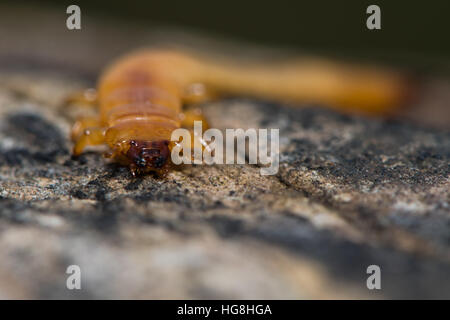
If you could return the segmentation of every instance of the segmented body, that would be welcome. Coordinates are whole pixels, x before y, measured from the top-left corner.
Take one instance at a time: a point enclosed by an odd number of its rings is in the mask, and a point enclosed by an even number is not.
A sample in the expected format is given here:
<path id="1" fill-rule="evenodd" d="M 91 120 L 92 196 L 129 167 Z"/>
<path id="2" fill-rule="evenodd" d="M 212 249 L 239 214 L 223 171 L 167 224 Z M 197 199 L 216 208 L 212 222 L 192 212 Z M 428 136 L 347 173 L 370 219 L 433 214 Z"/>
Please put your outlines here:
<path id="1" fill-rule="evenodd" d="M 401 76 L 393 72 L 376 70 L 372 68 L 353 67 L 322 61 L 300 61 L 275 65 L 246 65 L 230 64 L 198 58 L 182 52 L 158 50 L 148 50 L 135 53 L 119 60 L 108 68 L 100 78 L 98 88 L 99 117 L 93 121 L 80 122 L 74 126 L 73 136 L 76 141 L 74 153 L 79 155 L 87 145 L 106 143 L 112 151 L 111 155 L 116 161 L 130 166 L 133 172 L 140 170 L 144 172 L 162 168 L 167 162 L 171 147 L 169 143 L 172 131 L 182 125 L 182 106 L 191 99 L 190 86 L 199 83 L 220 94 L 248 95 L 289 102 L 310 102 L 319 103 L 346 111 L 374 114 L 386 114 L 399 105 L 404 97 L 406 85 Z M 202 91 L 197 100 L 202 100 L 208 96 Z"/>
<path id="2" fill-rule="evenodd" d="M 130 146 L 130 141 L 137 143 L 149 142 L 158 143 L 169 141 L 173 130 L 180 127 L 180 116 L 182 104 L 183 93 L 188 83 L 187 72 L 176 72 L 181 69 L 187 71 L 187 66 L 190 62 L 175 54 L 171 56 L 163 52 L 151 55 L 145 53 L 137 54 L 119 62 L 106 71 L 100 80 L 98 90 L 100 114 L 100 119 L 107 129 L 105 133 L 105 141 L 115 152 L 116 158 L 125 152 Z"/>

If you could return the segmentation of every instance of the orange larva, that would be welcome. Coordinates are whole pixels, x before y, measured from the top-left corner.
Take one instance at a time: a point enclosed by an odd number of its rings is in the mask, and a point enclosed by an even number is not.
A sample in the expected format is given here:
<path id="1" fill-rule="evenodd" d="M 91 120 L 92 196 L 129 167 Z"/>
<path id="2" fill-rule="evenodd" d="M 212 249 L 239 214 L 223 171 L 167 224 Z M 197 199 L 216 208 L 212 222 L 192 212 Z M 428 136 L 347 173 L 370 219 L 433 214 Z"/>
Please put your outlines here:
<path id="1" fill-rule="evenodd" d="M 293 62 L 275 65 L 240 65 L 211 61 L 178 51 L 160 50 L 147 50 L 134 53 L 119 60 L 104 71 L 98 84 L 98 100 L 99 117 L 82 119 L 75 124 L 71 135 L 75 141 L 74 154 L 79 155 L 86 146 L 106 143 L 111 151 L 110 156 L 120 163 L 129 166 L 132 172 L 164 171 L 169 161 L 171 145 L 170 138 L 173 130 L 182 126 L 187 126 L 194 120 L 202 120 L 201 116 L 192 113 L 183 115 L 182 106 L 187 103 L 198 102 L 210 97 L 208 93 L 213 92 L 217 95 L 223 94 L 248 95 L 286 102 L 312 102 L 334 107 L 346 112 L 357 112 L 378 115 L 388 114 L 401 103 L 407 87 L 402 77 L 396 73 L 372 68 L 348 66 L 325 61 L 314 60 Z"/>

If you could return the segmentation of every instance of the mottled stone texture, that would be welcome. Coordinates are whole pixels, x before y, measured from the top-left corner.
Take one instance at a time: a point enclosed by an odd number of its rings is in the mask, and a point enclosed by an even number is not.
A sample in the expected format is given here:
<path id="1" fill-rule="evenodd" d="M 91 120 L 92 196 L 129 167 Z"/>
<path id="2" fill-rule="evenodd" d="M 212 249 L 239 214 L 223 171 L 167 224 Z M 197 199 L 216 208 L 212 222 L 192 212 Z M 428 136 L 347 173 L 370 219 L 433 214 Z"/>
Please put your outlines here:
<path id="1" fill-rule="evenodd" d="M 164 178 L 149 176 L 132 178 L 127 169 L 109 163 L 97 152 L 91 151 L 74 160 L 70 153 L 69 129 L 76 115 L 89 110 L 62 107 L 62 101 L 68 93 L 93 84 L 92 78 L 77 76 L 63 68 L 47 68 L 46 64 L 14 64 L 2 59 L 0 77 L 0 298 L 441 298 L 450 298 L 450 226 L 449 189 L 450 133 L 444 129 L 430 129 L 399 121 L 387 121 L 342 115 L 313 106 L 296 109 L 268 102 L 244 99 L 225 99 L 201 106 L 214 128 L 280 128 L 281 154 L 280 172 L 274 176 L 260 176 L 258 167 L 249 165 L 188 166 L 174 170 Z M 82 271 L 82 291 L 68 291 L 65 286 L 67 265 L 78 264 Z M 382 273 L 382 290 L 369 291 L 366 287 L 366 268 L 371 264 L 380 265 Z"/>

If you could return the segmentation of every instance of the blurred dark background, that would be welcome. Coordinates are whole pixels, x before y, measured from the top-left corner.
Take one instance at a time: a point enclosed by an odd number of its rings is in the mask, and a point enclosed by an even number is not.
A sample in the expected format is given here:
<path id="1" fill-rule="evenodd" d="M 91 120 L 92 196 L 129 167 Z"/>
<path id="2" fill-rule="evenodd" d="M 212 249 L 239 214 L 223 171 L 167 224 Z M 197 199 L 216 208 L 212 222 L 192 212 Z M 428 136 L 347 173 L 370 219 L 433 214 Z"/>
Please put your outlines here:
<path id="1" fill-rule="evenodd" d="M 224 1 L 201 0 L 177 1 L 149 0 L 106 1 L 94 0 L 85 1 L 65 0 L 33 0 L 23 1 L 1 0 L 0 5 L 0 68 L 36 72 L 54 70 L 67 76 L 81 77 L 93 86 L 104 66 L 114 59 L 136 48 L 165 45 L 192 48 L 199 51 L 253 59 L 272 53 L 299 55 L 303 53 L 377 65 L 386 65 L 404 70 L 417 86 L 417 98 L 408 110 L 414 122 L 448 129 L 450 121 L 450 40 L 448 42 L 450 5 L 450 0 L 417 1 L 395 0 L 357 0 L 335 1 L 331 0 L 303 1 L 230 0 Z M 81 30 L 70 30 L 66 27 L 67 7 L 75 3 L 81 7 Z M 381 30 L 368 30 L 366 26 L 367 15 L 366 10 L 371 3 L 381 7 Z"/>
<path id="2" fill-rule="evenodd" d="M 220 1 L 204 0 L 174 1 L 152 0 L 102 1 L 96 0 L 82 1 L 40 0 L 27 2 L 43 7 L 59 7 L 64 11 L 69 4 L 79 4 L 83 15 L 98 16 L 107 16 L 125 21 L 145 23 L 150 26 L 161 25 L 188 29 L 205 33 L 211 36 L 218 35 L 259 44 L 306 50 L 321 53 L 332 52 L 336 54 L 379 58 L 396 57 L 400 60 L 447 60 L 450 55 L 450 44 L 448 40 L 450 5 L 450 0 L 419 1 L 393 0 L 300 1 L 279 0 L 275 1 Z M 371 31 L 366 28 L 366 8 L 371 4 L 380 5 L 382 16 L 382 29 Z"/>

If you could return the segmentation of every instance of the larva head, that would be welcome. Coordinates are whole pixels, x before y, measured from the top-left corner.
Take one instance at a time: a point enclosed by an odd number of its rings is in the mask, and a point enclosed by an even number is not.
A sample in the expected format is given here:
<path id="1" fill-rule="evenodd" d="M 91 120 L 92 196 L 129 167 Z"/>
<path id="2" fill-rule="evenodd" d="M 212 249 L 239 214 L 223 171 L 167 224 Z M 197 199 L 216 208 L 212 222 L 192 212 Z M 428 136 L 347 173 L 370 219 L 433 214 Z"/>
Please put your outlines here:
<path id="1" fill-rule="evenodd" d="M 127 159 L 128 159 L 131 172 L 133 175 L 150 172 L 151 171 L 162 172 L 167 165 L 170 154 L 169 145 L 169 140 L 148 141 L 131 140 L 129 148 L 126 154 Z"/>

